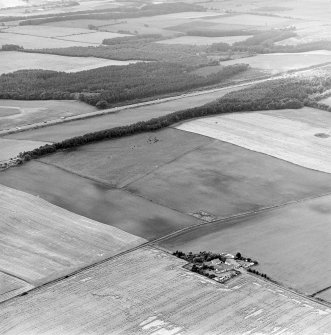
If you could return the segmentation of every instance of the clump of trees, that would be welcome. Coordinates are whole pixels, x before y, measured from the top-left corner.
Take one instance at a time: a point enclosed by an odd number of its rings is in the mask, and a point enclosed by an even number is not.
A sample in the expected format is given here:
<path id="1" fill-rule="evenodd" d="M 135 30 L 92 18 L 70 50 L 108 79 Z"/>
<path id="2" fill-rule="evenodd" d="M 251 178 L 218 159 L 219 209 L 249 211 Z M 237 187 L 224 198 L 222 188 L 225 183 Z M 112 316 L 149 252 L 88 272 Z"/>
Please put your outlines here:
<path id="1" fill-rule="evenodd" d="M 12 44 L 4 44 L 3 46 L 2 44 L 1 51 L 22 51 L 23 49 L 23 47 L 18 45 Z"/>
<path id="2" fill-rule="evenodd" d="M 247 271 L 251 273 L 255 274 L 262 277 L 263 278 L 270 280 L 271 280 L 271 278 L 265 274 L 260 272 L 259 271 L 254 269 L 248 268 Z"/>
<path id="3" fill-rule="evenodd" d="M 190 252 L 186 254 L 186 253 L 176 250 L 178 251 L 173 252 L 173 255 L 177 257 L 185 260 L 191 263 L 199 263 L 201 264 L 205 262 L 209 262 L 215 259 L 219 259 L 220 261 L 225 262 L 226 258 L 222 255 L 220 254 L 207 251 L 202 251 L 198 253 L 194 253 Z"/>

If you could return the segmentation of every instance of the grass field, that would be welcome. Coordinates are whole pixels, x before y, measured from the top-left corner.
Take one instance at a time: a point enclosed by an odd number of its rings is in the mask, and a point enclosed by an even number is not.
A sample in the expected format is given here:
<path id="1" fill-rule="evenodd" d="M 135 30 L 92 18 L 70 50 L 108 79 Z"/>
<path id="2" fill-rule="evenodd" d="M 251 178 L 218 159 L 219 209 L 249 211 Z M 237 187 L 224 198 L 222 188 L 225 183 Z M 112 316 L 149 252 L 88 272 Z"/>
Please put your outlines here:
<path id="1" fill-rule="evenodd" d="M 44 100 L 40 101 L 36 100 L 31 100 L 27 101 L 23 100 L 0 100 L 0 130 L 30 124 L 58 119 L 61 117 L 66 117 L 89 113 L 97 110 L 92 106 L 78 101 L 70 100 Z"/>
<path id="2" fill-rule="evenodd" d="M 168 128 L 162 131 L 153 133 L 145 133 L 113 140 L 101 142 L 80 147 L 76 150 L 71 150 L 44 157 L 41 161 L 90 177 L 98 179 L 118 187 L 121 187 L 138 179 L 161 166 L 203 145 L 213 142 L 212 139 L 199 135 L 186 133 L 175 129 Z"/>
<path id="3" fill-rule="evenodd" d="M 331 266 L 329 260 L 329 248 L 331 241 L 330 227 L 331 223 L 331 195 L 257 214 L 208 225 L 162 242 L 161 246 L 171 251 L 179 250 L 188 251 L 210 250 L 214 252 L 219 252 L 223 251 L 233 253 L 239 252 L 259 261 L 258 270 L 284 285 L 298 290 L 307 294 L 311 294 L 330 286 Z"/>
<path id="4" fill-rule="evenodd" d="M 28 141 L 30 140 L 24 141 L 0 138 L 0 162 L 5 161 L 11 158 L 14 158 L 21 152 L 27 151 L 43 145 L 47 143 L 46 142 L 36 141 Z"/>
<path id="5" fill-rule="evenodd" d="M 248 149 L 267 154 L 302 166 L 308 168 L 325 172 L 331 173 L 331 136 L 329 125 L 331 121 L 331 114 L 325 111 L 317 110 L 310 108 L 305 108 L 298 110 L 289 110 L 227 114 L 214 117 L 198 119 L 184 123 L 176 128 L 207 136 L 238 145 Z"/>
<path id="6" fill-rule="evenodd" d="M 0 270 L 23 280 L 33 285 L 39 285 L 72 272 L 83 267 L 114 255 L 145 242 L 145 240 L 117 229 L 69 212 L 53 205 L 37 197 L 2 186 L 0 190 L 1 216 L 0 223 L 1 228 L 0 241 L 2 256 L 0 262 Z"/>
<path id="7" fill-rule="evenodd" d="M 331 61 L 331 52 L 326 51 L 322 52 L 318 51 L 312 51 L 314 52 L 295 53 L 263 54 L 257 55 L 252 57 L 242 58 L 234 60 L 225 61 L 220 64 L 226 66 L 235 64 L 240 63 L 249 64 L 251 67 L 261 69 L 270 72 L 274 74 L 281 72 L 298 69 L 305 68 L 316 65 L 326 63 Z"/>
<path id="8" fill-rule="evenodd" d="M 0 184 L 1 184 L 38 196 L 51 203 L 72 212 L 123 230 L 135 235 L 143 237 L 147 239 L 153 239 L 168 234 L 185 227 L 195 225 L 200 222 L 194 218 L 177 212 L 171 209 L 163 207 L 141 197 L 133 195 L 123 190 L 115 189 L 111 187 L 65 171 L 53 166 L 44 164 L 36 161 L 32 161 L 22 166 L 6 170 L 4 173 L 0 173 Z"/>
<path id="9" fill-rule="evenodd" d="M 125 109 L 118 112 L 85 120 L 79 120 L 29 131 L 28 131 L 7 136 L 9 138 L 48 141 L 52 142 L 59 141 L 72 137 L 108 128 L 130 124 L 140 121 L 148 120 L 155 117 L 168 114 L 172 112 L 181 110 L 192 107 L 200 106 L 221 97 L 229 92 L 240 89 L 240 87 L 229 89 L 225 88 L 219 91 L 193 96 L 182 97 L 182 98 L 171 101 L 161 101 L 160 103 L 134 108 Z"/>
<path id="10" fill-rule="evenodd" d="M 13 72 L 18 70 L 29 69 L 38 69 L 71 72 L 76 72 L 105 66 L 116 65 L 118 66 L 123 65 L 127 65 L 138 61 L 124 61 L 112 60 L 90 57 L 71 57 L 46 54 L 24 53 L 11 51 L 9 52 L 0 52 L 0 74 Z"/>
<path id="11" fill-rule="evenodd" d="M 245 40 L 252 36 L 238 36 L 216 37 L 210 37 L 188 36 L 181 36 L 183 37 L 179 37 L 160 41 L 160 42 L 157 43 L 168 44 L 177 44 L 198 45 L 210 45 L 214 43 L 220 43 L 220 42 L 224 43 L 233 44 L 233 43 Z"/>
<path id="12" fill-rule="evenodd" d="M 185 262 L 161 251 L 148 248 L 144 248 L 122 256 L 57 283 L 32 292 L 25 296 L 3 304 L 0 311 L 0 332 L 6 334 L 47 333 L 78 334 L 148 334 L 177 335 L 181 334 L 208 335 L 220 334 L 229 335 L 249 333 L 260 334 L 284 333 L 293 334 L 326 334 L 330 332 L 331 322 L 330 309 L 322 305 L 289 292 L 260 279 L 249 275 L 242 275 L 225 285 L 219 284 L 181 268 Z"/>
<path id="13" fill-rule="evenodd" d="M 331 191 L 331 175 L 313 171 L 255 152 L 235 146 L 225 142 L 216 141 L 189 153 L 170 163 L 161 167 L 148 175 L 127 186 L 130 191 L 151 200 L 184 213 L 196 213 L 200 211 L 206 212 L 217 218 L 222 218 L 247 212 L 255 211 L 268 206 L 273 206 L 291 201 L 325 193 Z"/>

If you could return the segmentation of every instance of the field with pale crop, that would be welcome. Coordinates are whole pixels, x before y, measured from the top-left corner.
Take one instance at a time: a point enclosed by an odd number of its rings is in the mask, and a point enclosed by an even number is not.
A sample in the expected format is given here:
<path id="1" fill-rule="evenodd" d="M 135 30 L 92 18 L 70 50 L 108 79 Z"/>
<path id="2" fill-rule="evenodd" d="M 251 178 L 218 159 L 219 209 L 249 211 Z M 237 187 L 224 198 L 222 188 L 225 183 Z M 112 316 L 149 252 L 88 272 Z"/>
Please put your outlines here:
<path id="1" fill-rule="evenodd" d="M 279 158 L 298 165 L 311 169 L 331 173 L 331 136 L 330 129 L 331 115 L 329 112 L 308 108 L 304 108 L 299 110 L 288 110 L 257 112 L 226 114 L 218 116 L 198 119 L 181 124 L 177 128 L 182 130 L 189 131 L 221 140 L 255 151 Z"/>
<path id="2" fill-rule="evenodd" d="M 2 253 L 0 261 L 0 271 L 25 281 L 35 286 L 65 275 L 88 265 L 112 256 L 136 246 L 145 242 L 145 240 L 117 229 L 72 213 L 51 204 L 37 197 L 1 185 L 0 190 L 0 205 L 1 209 L 0 226 L 0 242 Z"/>
<path id="3" fill-rule="evenodd" d="M 0 100 L 0 130 L 41 122 L 58 119 L 61 117 L 68 117 L 76 115 L 84 114 L 96 111 L 96 108 L 90 105 L 78 101 L 70 100 L 27 100 Z"/>
<path id="4" fill-rule="evenodd" d="M 296 334 L 327 334 L 331 328 L 331 313 L 330 308 L 292 293 L 258 278 L 244 274 L 224 285 L 188 271 L 182 268 L 185 262 L 159 250 L 148 248 L 143 248 L 97 266 L 55 284 L 49 285 L 27 295 L 2 304 L 0 312 L 0 332 L 6 335 L 31 333 L 92 334 L 156 334 L 171 335 L 188 334 L 201 335 L 208 334 L 212 335 L 221 334 L 228 335 L 249 333 L 269 334 L 276 332 Z"/>
<path id="5" fill-rule="evenodd" d="M 183 37 L 179 37 L 160 41 L 160 42 L 157 43 L 168 44 L 176 44 L 197 45 L 210 45 L 214 43 L 224 43 L 233 44 L 233 43 L 245 40 L 252 36 L 236 36 L 214 37 L 210 37 L 188 36 L 181 36 Z"/>
<path id="6" fill-rule="evenodd" d="M 286 71 L 305 68 L 324 63 L 331 62 L 331 51 L 313 51 L 309 52 L 299 53 L 294 53 L 264 54 L 260 54 L 255 56 L 233 60 L 225 61 L 220 64 L 226 66 L 235 64 L 240 63 L 249 64 L 251 67 L 256 68 L 270 72 L 274 74 L 281 72 Z"/>
<path id="7" fill-rule="evenodd" d="M 138 62 L 136 61 L 124 61 L 112 60 L 90 57 L 72 57 L 44 54 L 25 53 L 12 51 L 10 52 L 2 52 L 0 55 L 0 74 L 13 72 L 18 70 L 29 69 L 38 69 L 58 71 L 73 72 L 82 71 L 105 66 L 115 65 L 119 66 Z"/>
<path id="8" fill-rule="evenodd" d="M 210 250 L 214 252 L 219 252 L 223 251 L 233 253 L 239 252 L 259 261 L 257 269 L 287 287 L 291 287 L 309 295 L 324 289 L 330 285 L 329 279 L 331 275 L 331 265 L 329 261 L 329 250 L 331 242 L 331 196 L 329 195 L 256 214 L 250 215 L 200 227 L 164 241 L 160 245 L 172 252 L 178 250 L 189 251 Z"/>

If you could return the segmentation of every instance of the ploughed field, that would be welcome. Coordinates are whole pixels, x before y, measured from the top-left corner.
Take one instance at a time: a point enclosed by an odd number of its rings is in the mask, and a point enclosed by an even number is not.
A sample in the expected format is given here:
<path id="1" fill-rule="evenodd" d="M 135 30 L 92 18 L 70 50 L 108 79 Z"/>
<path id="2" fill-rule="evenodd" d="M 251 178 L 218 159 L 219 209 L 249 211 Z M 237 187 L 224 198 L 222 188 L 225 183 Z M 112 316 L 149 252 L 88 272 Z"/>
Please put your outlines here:
<path id="1" fill-rule="evenodd" d="M 295 110 L 275 110 L 271 111 L 242 113 L 225 114 L 213 117 L 202 118 L 182 123 L 177 128 L 183 130 L 207 136 L 231 143 L 252 150 L 270 155 L 304 167 L 325 172 L 331 173 L 331 116 L 330 112 L 309 108 L 304 108 Z"/>
<path id="2" fill-rule="evenodd" d="M 0 100 L 0 130 L 16 127 L 20 127 L 25 125 L 48 121 L 61 118 L 64 118 L 76 115 L 84 114 L 96 111 L 96 108 L 90 105 L 78 101 L 70 100 Z"/>
<path id="3" fill-rule="evenodd" d="M 3 303 L 0 312 L 0 332 L 8 334 L 21 334 L 29 332 L 36 334 L 47 333 L 53 334 L 57 333 L 74 334 L 90 333 L 97 334 L 136 334 L 140 333 L 173 335 L 186 334 L 242 334 L 246 332 L 269 334 L 273 332 L 285 332 L 290 329 L 291 333 L 300 334 L 329 333 L 331 325 L 331 313 L 329 308 L 276 286 L 249 274 L 243 274 L 224 285 L 188 271 L 182 267 L 186 262 L 157 249 L 143 248 L 96 266 L 55 284 L 50 284 L 15 300 Z"/>
<path id="4" fill-rule="evenodd" d="M 0 244 L 1 248 L 0 271 L 1 282 L 0 301 L 8 298 L 26 290 L 68 274 L 76 270 L 132 248 L 145 242 L 142 238 L 129 234 L 121 230 L 114 228 L 75 214 L 53 205 L 37 197 L 0 185 L 0 205 L 1 209 L 0 226 Z"/>
<path id="5" fill-rule="evenodd" d="M 293 204 L 268 211 L 223 221 L 218 223 L 203 226 L 161 242 L 159 245 L 172 252 L 178 250 L 188 251 L 211 250 L 215 252 L 224 252 L 235 253 L 239 251 L 244 255 L 248 255 L 259 262 L 257 270 L 268 275 L 272 279 L 287 287 L 291 287 L 307 295 L 311 295 L 330 286 L 331 268 L 329 251 L 331 242 L 330 226 L 331 222 L 331 195 L 326 196 Z M 331 301 L 325 293 L 325 300 Z"/>

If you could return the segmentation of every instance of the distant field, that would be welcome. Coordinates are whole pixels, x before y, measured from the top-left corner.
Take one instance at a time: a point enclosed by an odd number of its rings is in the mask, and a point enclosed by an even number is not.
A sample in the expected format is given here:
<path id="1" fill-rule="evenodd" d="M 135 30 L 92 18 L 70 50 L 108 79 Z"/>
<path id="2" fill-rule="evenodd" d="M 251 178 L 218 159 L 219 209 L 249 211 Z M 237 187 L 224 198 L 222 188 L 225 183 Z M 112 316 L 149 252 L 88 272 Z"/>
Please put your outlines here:
<path id="1" fill-rule="evenodd" d="M 229 92 L 240 89 L 240 87 L 229 89 L 225 88 L 219 91 L 193 96 L 185 97 L 171 101 L 134 108 L 129 108 L 116 113 L 112 113 L 104 116 L 96 117 L 86 120 L 80 120 L 47 127 L 6 136 L 8 138 L 49 141 L 53 142 L 63 140 L 74 136 L 87 134 L 86 133 L 134 123 L 139 121 L 148 120 L 155 117 L 168 114 L 172 112 L 181 110 L 192 107 L 200 106 L 221 97 Z"/>
<path id="2" fill-rule="evenodd" d="M 37 197 L 2 186 L 0 190 L 1 216 L 0 221 L 1 230 L 0 239 L 2 254 L 0 261 L 0 270 L 23 280 L 33 285 L 38 285 L 50 281 L 88 265 L 119 253 L 145 242 L 145 240 L 117 229 L 69 212 L 53 205 Z"/>
<path id="3" fill-rule="evenodd" d="M 197 20 L 193 22 L 192 21 L 181 23 L 176 24 L 178 25 L 168 26 L 167 29 L 186 33 L 187 32 L 194 30 L 211 30 L 230 31 L 237 30 L 252 29 L 252 27 L 248 25 L 245 25 L 243 21 L 241 24 L 237 24 L 219 23 L 216 20 L 216 18 L 210 18 L 212 19 Z"/>
<path id="4" fill-rule="evenodd" d="M 322 305 L 282 289 L 258 278 L 248 275 L 242 275 L 225 285 L 220 284 L 183 269 L 185 262 L 158 250 L 145 248 L 130 253 L 95 267 L 55 284 L 44 287 L 25 296 L 2 305 L 0 312 L 0 332 L 7 335 L 32 333 L 89 334 L 147 334 L 178 335 L 182 334 L 209 335 L 223 334 L 228 335 L 249 333 L 254 334 L 288 333 L 295 334 L 327 334 L 331 327 L 330 309 Z"/>
<path id="5" fill-rule="evenodd" d="M 232 253 L 239 251 L 243 254 L 259 261 L 258 270 L 286 286 L 291 287 L 307 294 L 311 294 L 330 286 L 331 266 L 329 259 L 329 252 L 331 241 L 331 196 L 326 196 L 317 199 L 306 201 L 270 211 L 205 226 L 167 240 L 160 245 L 171 251 L 179 250 L 188 251 L 210 250 L 214 252 L 226 251 Z"/>
<path id="6" fill-rule="evenodd" d="M 129 36 L 128 34 L 121 34 L 109 32 L 92 32 L 85 34 L 73 35 L 62 37 L 63 39 L 85 43 L 87 45 L 91 45 L 93 44 L 100 45 L 104 39 L 108 39 L 120 37 Z"/>
<path id="7" fill-rule="evenodd" d="M 11 27 L 5 30 L 5 32 L 25 35 L 25 38 L 27 38 L 26 35 L 30 35 L 42 37 L 58 37 L 72 35 L 89 33 L 93 33 L 93 31 L 87 29 L 73 28 L 69 28 L 61 26 L 57 27 L 50 26 L 46 26 L 42 27 L 38 25 L 27 25 L 25 26 L 19 26 Z"/>
<path id="8" fill-rule="evenodd" d="M 98 45 L 102 43 L 103 39 L 107 39 L 126 36 L 129 35 L 107 32 L 100 32 L 87 29 L 72 27 L 66 27 L 62 25 L 58 26 L 52 26 L 28 25 L 26 26 L 19 26 L 11 27 L 5 30 L 6 34 L 4 37 L 8 36 L 15 39 L 16 37 L 18 44 L 22 40 L 23 43 L 30 43 L 29 48 L 34 48 L 39 49 L 50 47 L 43 45 L 43 40 L 46 43 L 57 43 L 57 47 L 62 47 L 61 43 L 63 40 L 63 47 L 70 46 L 67 41 L 80 42 L 76 44 L 76 46 L 81 45 L 85 46 L 94 44 Z M 41 41 L 40 45 L 34 44 L 34 42 Z M 24 47 L 28 49 L 28 46 Z M 0 39 L 2 35 L 0 34 Z M 1 45 L 1 38 L 0 43 Z"/>
<path id="9" fill-rule="evenodd" d="M 0 100 L 0 130 L 11 128 L 28 124 L 58 119 L 61 117 L 67 117 L 82 114 L 93 112 L 97 109 L 92 106 L 78 101 L 70 100 L 47 100 L 37 101 L 31 100 L 27 101 L 21 100 Z"/>
<path id="10" fill-rule="evenodd" d="M 32 150 L 45 144 L 46 144 L 46 142 L 36 141 L 22 141 L 18 140 L 6 139 L 0 137 L 0 161 L 4 161 L 15 157 L 21 152 Z"/>
<path id="11" fill-rule="evenodd" d="M 130 191 L 167 207 L 173 208 L 184 213 L 197 213 L 201 211 L 207 212 L 216 218 L 221 218 L 257 210 L 265 207 L 272 206 L 312 196 L 331 192 L 331 175 L 313 171 L 291 164 L 287 162 L 220 141 L 216 141 L 201 148 L 191 152 L 145 176 L 127 187 Z"/>
<path id="12" fill-rule="evenodd" d="M 47 26 L 72 27 L 75 28 L 87 28 L 89 24 L 91 24 L 100 27 L 100 30 L 116 32 L 121 31 L 128 31 L 131 33 L 149 34 L 158 33 L 166 36 L 173 35 L 173 31 L 168 31 L 165 29 L 169 26 L 176 25 L 201 19 L 201 18 L 217 16 L 220 14 L 216 12 L 183 12 L 181 13 L 177 13 L 162 15 L 158 15 L 147 17 L 131 18 L 120 20 L 79 20 L 59 22 L 52 22 L 47 24 Z"/>
<path id="13" fill-rule="evenodd" d="M 122 61 L 112 60 L 90 57 L 72 57 L 44 54 L 25 53 L 12 51 L 10 52 L 0 52 L 0 74 L 13 72 L 18 70 L 27 69 L 38 69 L 59 71 L 72 72 L 76 72 L 100 67 L 114 65 L 127 65 L 138 61 Z"/>
<path id="14" fill-rule="evenodd" d="M 37 161 L 31 161 L 17 168 L 11 168 L 0 174 L 0 184 L 2 184 L 40 197 L 53 204 L 68 210 L 69 211 L 115 227 L 135 235 L 149 240 L 163 236 L 185 227 L 195 225 L 200 222 L 195 218 L 181 214 L 171 209 L 160 206 L 148 200 L 131 194 L 123 190 L 117 190 L 110 186 L 96 182 L 68 172 L 50 165 L 43 164 Z"/>
<path id="15" fill-rule="evenodd" d="M 331 61 L 331 51 L 312 51 L 314 52 L 294 53 L 264 54 L 260 54 L 252 57 L 242 58 L 234 60 L 225 61 L 220 64 L 226 66 L 235 64 L 240 63 L 249 64 L 251 67 L 269 71 L 274 74 L 280 72 L 309 67 L 315 65 L 326 63 Z"/>
<path id="16" fill-rule="evenodd" d="M 34 36 L 30 36 L 18 34 L 4 33 L 0 33 L 0 46 L 7 44 L 13 44 L 21 46 L 27 49 L 31 49 L 54 48 L 62 48 L 74 46 L 86 46 L 86 44 L 82 42 L 67 41 L 53 38 L 42 37 Z"/>
<path id="17" fill-rule="evenodd" d="M 216 19 L 212 18 L 208 20 L 211 22 L 226 24 L 244 24 L 250 26 L 262 26 L 267 28 L 287 26 L 294 24 L 295 21 L 287 18 L 257 15 L 247 14 L 240 14 L 238 15 L 234 15 L 222 17 Z"/>
<path id="18" fill-rule="evenodd" d="M 186 133 L 175 129 L 170 128 L 157 132 L 145 133 L 113 140 L 101 142 L 80 147 L 76 150 L 71 150 L 62 152 L 42 158 L 41 161 L 73 171 L 82 175 L 95 178 L 120 187 L 138 179 L 161 166 L 203 145 L 213 142 L 212 139 L 199 135 Z"/>
<path id="19" fill-rule="evenodd" d="M 331 121 L 331 115 L 329 112 L 308 108 L 304 108 L 299 110 L 288 110 L 257 112 L 226 114 L 218 116 L 198 119 L 184 123 L 176 128 L 196 133 L 214 138 L 241 146 L 245 148 L 270 155 L 310 169 L 331 173 L 331 135 L 329 126 Z"/>
<path id="20" fill-rule="evenodd" d="M 224 43 L 233 44 L 233 43 L 245 40 L 252 36 L 238 36 L 216 37 L 210 37 L 188 36 L 181 36 L 183 37 L 172 38 L 174 39 L 163 40 L 156 43 L 169 44 L 178 44 L 199 45 L 210 45 L 214 43 L 220 43 L 220 42 Z"/>

